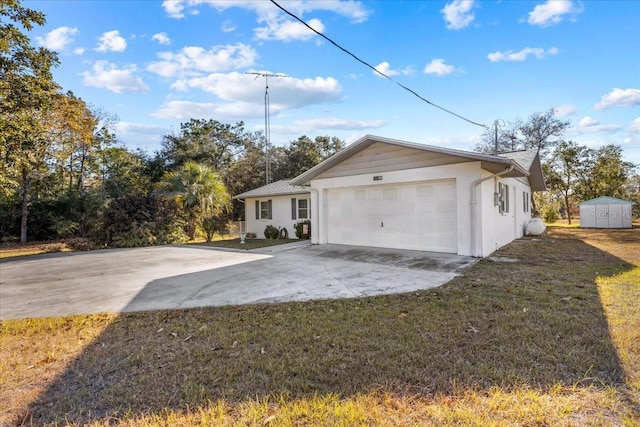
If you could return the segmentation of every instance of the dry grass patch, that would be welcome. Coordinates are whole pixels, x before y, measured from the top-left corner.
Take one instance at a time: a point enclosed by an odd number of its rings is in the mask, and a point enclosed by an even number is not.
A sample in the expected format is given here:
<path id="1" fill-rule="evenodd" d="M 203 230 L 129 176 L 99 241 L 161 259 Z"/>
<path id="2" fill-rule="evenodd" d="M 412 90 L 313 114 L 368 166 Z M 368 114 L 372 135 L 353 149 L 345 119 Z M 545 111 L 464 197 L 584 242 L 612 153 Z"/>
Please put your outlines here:
<path id="1" fill-rule="evenodd" d="M 0 422 L 85 425 L 342 425 L 638 425 L 640 414 L 640 350 L 638 346 L 640 284 L 636 279 L 639 271 L 640 231 L 585 233 L 581 230 L 553 229 L 543 239 L 523 239 L 497 252 L 499 257 L 520 259 L 519 264 L 482 261 L 442 288 L 414 293 L 357 299 L 169 311 L 2 322 L 1 395 L 4 410 Z"/>
<path id="2" fill-rule="evenodd" d="M 65 252 L 72 251 L 64 242 L 32 242 L 25 244 L 3 244 L 0 248 L 0 259 L 7 258 L 48 253 Z"/>

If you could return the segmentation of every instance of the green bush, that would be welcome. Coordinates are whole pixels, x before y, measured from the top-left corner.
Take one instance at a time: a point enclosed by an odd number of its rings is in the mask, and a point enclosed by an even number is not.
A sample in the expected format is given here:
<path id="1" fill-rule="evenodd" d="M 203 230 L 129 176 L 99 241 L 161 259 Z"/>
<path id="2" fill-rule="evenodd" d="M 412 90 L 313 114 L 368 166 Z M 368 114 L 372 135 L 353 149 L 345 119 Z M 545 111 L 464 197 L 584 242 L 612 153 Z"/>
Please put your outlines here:
<path id="1" fill-rule="evenodd" d="M 104 235 L 102 239 L 108 247 L 139 247 L 164 244 L 182 243 L 187 240 L 184 231 L 184 224 L 179 215 L 179 210 L 175 202 L 153 196 L 141 195 L 128 195 L 112 201 L 102 217 L 102 227 Z"/>
<path id="2" fill-rule="evenodd" d="M 547 205 L 543 210 L 542 217 L 545 223 L 553 223 L 559 220 L 560 216 L 557 209 L 554 205 Z"/>
<path id="3" fill-rule="evenodd" d="M 264 231 L 265 238 L 270 239 L 277 239 L 279 235 L 279 230 L 275 227 L 272 225 L 267 225 Z"/>
<path id="4" fill-rule="evenodd" d="M 211 216 L 203 219 L 201 226 L 205 233 L 207 242 L 211 242 L 215 234 L 223 235 L 228 229 L 228 222 L 226 217 L 220 216 Z"/>
<path id="5" fill-rule="evenodd" d="M 295 234 L 298 239 L 309 239 L 311 234 L 311 221 L 309 220 L 304 220 L 306 221 L 302 221 L 295 224 Z M 307 226 L 307 234 L 303 233 L 305 223 Z"/>

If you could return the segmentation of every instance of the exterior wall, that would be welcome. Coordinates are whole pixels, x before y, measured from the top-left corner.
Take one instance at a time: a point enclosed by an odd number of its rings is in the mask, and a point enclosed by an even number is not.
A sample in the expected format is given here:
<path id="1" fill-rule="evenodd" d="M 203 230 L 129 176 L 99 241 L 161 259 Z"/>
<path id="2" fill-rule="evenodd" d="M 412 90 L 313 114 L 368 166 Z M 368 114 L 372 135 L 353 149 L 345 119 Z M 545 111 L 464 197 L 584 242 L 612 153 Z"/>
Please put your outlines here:
<path id="1" fill-rule="evenodd" d="M 267 225 L 272 225 L 278 228 L 286 228 L 288 232 L 289 238 L 296 238 L 294 225 L 305 219 L 292 219 L 292 213 L 291 200 L 292 198 L 308 200 L 308 206 L 310 197 L 309 194 L 293 194 L 295 195 L 273 196 L 266 196 L 258 198 L 247 198 L 245 201 L 245 216 L 246 232 L 251 232 L 256 234 L 257 238 L 265 239 L 264 232 Z M 267 201 L 272 199 L 272 219 L 256 219 L 255 202 Z M 311 214 L 311 209 L 308 213 Z"/>
<path id="2" fill-rule="evenodd" d="M 632 228 L 632 205 L 614 204 L 599 204 L 597 205 L 584 205 L 580 206 L 580 226 L 583 228 Z"/>
<path id="3" fill-rule="evenodd" d="M 474 181 L 480 178 L 481 174 L 480 162 L 468 162 L 458 164 L 419 168 L 397 171 L 376 172 L 347 176 L 315 179 L 311 181 L 311 204 L 313 208 L 312 219 L 312 243 L 325 245 L 328 241 L 328 225 L 327 191 L 332 188 L 366 186 L 450 179 L 456 179 L 457 205 L 455 214 L 457 227 L 458 255 L 472 255 L 471 244 L 471 228 L 470 224 L 471 212 L 471 188 Z M 373 181 L 373 176 L 382 176 L 382 180 Z M 481 219 L 477 217 L 476 222 L 480 224 Z"/>
<path id="4" fill-rule="evenodd" d="M 527 181 L 514 178 L 502 178 L 498 177 L 481 183 L 481 195 L 478 199 L 481 204 L 481 235 L 480 240 L 481 256 L 485 257 L 514 240 L 523 236 L 527 225 L 531 218 L 531 190 Z M 507 184 L 509 193 L 509 212 L 501 213 L 495 203 L 494 193 L 498 192 L 498 183 Z M 524 191 L 528 194 L 528 208 L 525 213 Z M 483 171 L 483 176 L 490 176 L 489 172 Z"/>

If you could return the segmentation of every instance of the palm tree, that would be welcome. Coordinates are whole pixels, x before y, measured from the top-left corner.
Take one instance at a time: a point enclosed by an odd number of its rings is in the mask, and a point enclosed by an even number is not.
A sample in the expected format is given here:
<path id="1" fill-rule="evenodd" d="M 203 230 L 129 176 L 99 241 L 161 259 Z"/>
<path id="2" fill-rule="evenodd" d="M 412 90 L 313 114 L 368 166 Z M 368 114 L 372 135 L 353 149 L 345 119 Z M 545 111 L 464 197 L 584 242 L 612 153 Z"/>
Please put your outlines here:
<path id="1" fill-rule="evenodd" d="M 160 191 L 166 197 L 176 200 L 183 210 L 187 220 L 187 234 L 192 241 L 195 237 L 197 224 L 207 217 L 220 214 L 231 207 L 229 194 L 219 174 L 213 169 L 205 165 L 200 164 L 193 161 L 188 161 L 175 171 L 166 173 L 160 184 Z"/>

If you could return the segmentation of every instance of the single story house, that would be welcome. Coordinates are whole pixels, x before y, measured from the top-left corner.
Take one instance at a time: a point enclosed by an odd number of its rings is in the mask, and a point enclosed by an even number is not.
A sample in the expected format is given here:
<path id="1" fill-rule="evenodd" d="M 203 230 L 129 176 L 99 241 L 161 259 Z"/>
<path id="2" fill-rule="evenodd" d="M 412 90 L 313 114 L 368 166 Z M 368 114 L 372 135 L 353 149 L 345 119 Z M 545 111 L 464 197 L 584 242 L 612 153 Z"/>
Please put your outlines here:
<path id="1" fill-rule="evenodd" d="M 338 244 L 444 252 L 468 256 L 485 257 L 513 240 L 522 236 L 531 217 L 531 193 L 546 189 L 538 151 L 524 151 L 495 155 L 457 150 L 368 135 L 290 181 L 288 185 L 301 190 L 296 196 L 308 200 L 308 216 L 311 220 L 311 242 L 315 244 Z M 247 203 L 247 218 L 258 218 L 251 201 L 273 199 L 275 204 L 275 194 L 269 194 L 262 198 L 249 197 L 244 193 Z M 290 217 L 293 218 L 293 202 L 289 201 Z M 303 188 L 310 193 L 302 193 Z M 293 199 L 294 194 L 286 194 Z"/>
<path id="2" fill-rule="evenodd" d="M 310 219 L 310 189 L 306 187 L 291 185 L 289 180 L 281 180 L 237 195 L 233 198 L 245 202 L 245 233 L 255 233 L 258 238 L 264 238 L 264 231 L 268 224 L 280 229 L 286 228 L 289 238 L 296 238 L 294 225 L 299 222 Z"/>
<path id="3" fill-rule="evenodd" d="M 579 203 L 580 213 L 580 228 L 632 228 L 632 208 L 634 202 L 612 197 L 603 196 Z"/>

